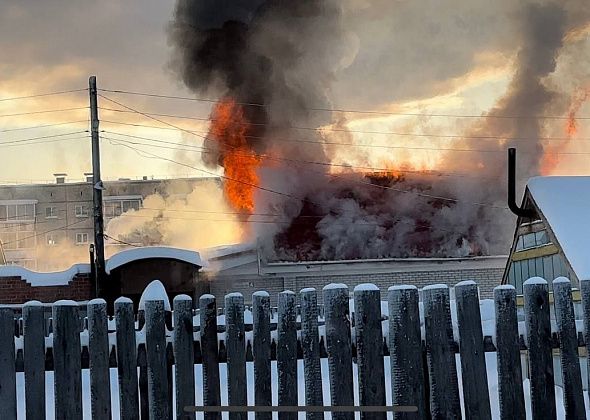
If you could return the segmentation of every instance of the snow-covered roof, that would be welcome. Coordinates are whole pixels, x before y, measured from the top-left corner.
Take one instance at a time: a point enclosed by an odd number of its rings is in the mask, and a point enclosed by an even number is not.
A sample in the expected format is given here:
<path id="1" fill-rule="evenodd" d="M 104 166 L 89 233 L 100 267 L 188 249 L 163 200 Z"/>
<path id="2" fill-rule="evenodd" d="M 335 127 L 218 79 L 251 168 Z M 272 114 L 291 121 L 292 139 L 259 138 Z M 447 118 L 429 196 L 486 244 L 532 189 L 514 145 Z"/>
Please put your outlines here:
<path id="1" fill-rule="evenodd" d="M 588 258 L 588 248 L 590 244 L 590 218 L 586 215 L 590 205 L 590 176 L 548 176 L 531 178 L 528 183 L 528 189 L 542 217 L 555 236 L 558 243 L 579 280 L 590 279 L 590 258 Z"/>
<path id="2" fill-rule="evenodd" d="M 75 264 L 67 270 L 56 272 L 49 272 L 45 273 L 32 271 L 20 266 L 13 265 L 5 266 L 0 266 L 0 277 L 20 277 L 32 286 L 53 286 L 66 285 L 72 280 L 75 275 L 82 273 L 91 273 L 90 264 Z"/>
<path id="3" fill-rule="evenodd" d="M 203 263 L 198 252 L 189 250 L 169 247 L 138 247 L 125 250 L 118 253 L 110 257 L 106 263 L 106 273 L 110 274 L 112 270 L 134 261 L 148 259 L 172 259 L 186 262 L 197 266 L 202 267 Z"/>

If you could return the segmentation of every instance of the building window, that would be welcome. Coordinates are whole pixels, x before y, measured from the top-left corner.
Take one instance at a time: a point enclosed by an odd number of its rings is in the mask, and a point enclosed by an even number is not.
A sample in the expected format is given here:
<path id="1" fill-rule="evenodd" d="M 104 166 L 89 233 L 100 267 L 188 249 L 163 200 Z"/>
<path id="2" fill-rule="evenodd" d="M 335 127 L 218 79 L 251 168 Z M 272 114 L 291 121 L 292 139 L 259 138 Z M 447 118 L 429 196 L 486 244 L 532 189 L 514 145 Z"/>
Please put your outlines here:
<path id="1" fill-rule="evenodd" d="M 20 223 L 19 224 L 5 225 L 0 230 L 0 241 L 2 241 L 4 250 L 34 249 L 36 245 L 36 237 L 34 224 Z"/>
<path id="2" fill-rule="evenodd" d="M 7 222 L 12 222 L 35 221 L 35 204 L 25 203 L 27 204 L 0 204 L 0 221 Z"/>
<path id="3" fill-rule="evenodd" d="M 76 217 L 81 218 L 83 218 L 88 217 L 89 213 L 88 211 L 88 207 L 84 205 L 76 205 L 75 208 L 75 213 Z"/>
<path id="4" fill-rule="evenodd" d="M 139 210 L 142 205 L 142 201 L 140 197 L 135 198 L 127 197 L 110 197 L 104 200 L 103 209 L 104 207 L 104 218 L 109 219 L 120 216 L 122 214 L 130 210 Z"/>
<path id="5" fill-rule="evenodd" d="M 54 246 L 58 244 L 57 235 L 54 233 L 48 233 L 46 236 L 46 244 L 49 246 Z"/>
<path id="6" fill-rule="evenodd" d="M 88 242 L 88 233 L 76 233 L 76 244 L 79 245 L 87 244 Z"/>
<path id="7" fill-rule="evenodd" d="M 45 208 L 45 217 L 48 218 L 57 218 L 57 208 L 53 206 L 51 206 Z"/>
<path id="8" fill-rule="evenodd" d="M 548 236 L 547 232 L 545 230 L 537 232 L 529 233 L 519 236 L 516 247 L 515 251 L 520 251 L 549 244 L 551 243 Z"/>

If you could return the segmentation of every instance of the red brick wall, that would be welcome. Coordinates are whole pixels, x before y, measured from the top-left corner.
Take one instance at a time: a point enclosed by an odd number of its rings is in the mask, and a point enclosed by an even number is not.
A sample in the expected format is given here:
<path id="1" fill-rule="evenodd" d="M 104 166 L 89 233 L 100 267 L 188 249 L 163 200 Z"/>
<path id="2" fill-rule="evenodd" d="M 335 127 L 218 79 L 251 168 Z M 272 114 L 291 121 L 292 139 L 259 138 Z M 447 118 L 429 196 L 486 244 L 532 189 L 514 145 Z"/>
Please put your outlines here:
<path id="1" fill-rule="evenodd" d="M 78 274 L 70 281 L 68 285 L 58 286 L 32 286 L 20 277 L 0 277 L 0 304 L 20 304 L 32 300 L 37 300 L 42 302 L 49 303 L 63 299 L 68 299 L 78 301 L 84 301 L 92 299 L 94 295 L 91 279 L 89 274 Z"/>

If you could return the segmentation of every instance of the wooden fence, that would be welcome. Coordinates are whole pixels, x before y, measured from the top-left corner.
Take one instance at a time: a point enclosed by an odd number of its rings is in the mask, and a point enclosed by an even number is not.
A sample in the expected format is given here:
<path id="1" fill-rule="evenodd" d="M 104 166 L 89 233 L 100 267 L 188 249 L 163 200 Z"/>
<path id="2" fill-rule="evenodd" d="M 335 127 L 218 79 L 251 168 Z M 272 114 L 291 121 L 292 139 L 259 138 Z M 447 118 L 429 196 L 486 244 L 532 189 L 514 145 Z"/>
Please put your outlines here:
<path id="1" fill-rule="evenodd" d="M 354 309 L 350 314 L 348 287 L 338 284 L 326 286 L 322 292 L 324 317 L 318 317 L 317 291 L 305 288 L 299 295 L 288 291 L 279 294 L 276 329 L 272 327 L 269 294 L 257 291 L 252 298 L 252 332 L 247 334 L 244 319 L 244 297 L 238 293 L 225 296 L 225 328 L 220 342 L 216 302 L 212 295 L 201 296 L 196 311 L 189 296 L 176 296 L 171 319 L 163 300 L 147 300 L 144 313 L 136 317 L 131 300 L 120 297 L 115 303 L 115 330 L 110 332 L 105 301 L 95 299 L 87 304 L 87 318 L 80 320 L 78 304 L 65 300 L 53 304 L 51 333 L 46 337 L 42 305 L 31 303 L 24 305 L 22 319 L 16 319 L 11 309 L 0 309 L 0 408 L 3 420 L 17 417 L 16 377 L 19 353 L 24 373 L 26 419 L 45 419 L 45 370 L 53 369 L 55 419 L 82 419 L 81 368 L 89 368 L 92 419 L 108 419 L 112 417 L 109 367 L 117 367 L 118 375 L 120 419 L 153 418 L 195 418 L 183 408 L 195 405 L 195 392 L 202 393 L 204 406 L 221 405 L 220 363 L 226 363 L 228 405 L 247 405 L 246 361 L 253 360 L 255 406 L 271 406 L 273 386 L 277 387 L 279 406 L 297 406 L 297 358 L 303 358 L 306 406 L 354 406 L 353 363 L 358 371 L 358 403 L 362 406 L 383 406 L 387 403 L 383 357 L 390 356 L 391 398 L 394 406 L 416 406 L 416 412 L 393 412 L 393 418 L 461 418 L 461 400 L 466 418 L 491 419 L 485 352 L 496 352 L 497 360 L 500 414 L 503 419 L 525 418 L 525 402 L 520 351 L 529 351 L 531 415 L 536 419 L 554 418 L 556 411 L 552 350 L 558 348 L 561 361 L 566 418 L 586 418 L 577 347 L 589 344 L 576 333 L 570 282 L 562 277 L 553 282 L 557 332 L 551 331 L 548 283 L 535 277 L 524 284 L 526 335 L 519 336 L 515 288 L 501 285 L 494 290 L 496 325 L 494 338 L 483 336 L 477 284 L 463 281 L 455 286 L 456 324 L 452 322 L 449 288 L 439 284 L 422 289 L 423 329 L 419 306 L 419 291 L 413 286 L 392 286 L 387 293 L 388 317 L 381 313 L 381 293 L 375 285 L 359 285 L 353 291 Z M 585 332 L 590 328 L 590 282 L 581 282 Z M 330 401 L 322 401 L 321 357 L 327 357 Z M 195 389 L 194 363 L 202 363 L 202 389 Z M 386 413 L 362 412 L 361 419 L 386 419 Z M 333 412 L 332 419 L 352 420 L 353 412 Z M 277 361 L 278 383 L 273 385 L 271 377 L 271 359 Z M 459 354 L 462 388 L 460 395 L 455 354 Z M 247 413 L 230 413 L 230 420 L 244 420 Z M 278 419 L 292 420 L 297 414 L 281 412 Z M 271 413 L 255 413 L 258 420 L 270 420 Z M 321 419 L 322 413 L 308 412 L 308 420 Z M 219 413 L 205 413 L 206 420 L 221 418 Z M 454 324 L 458 331 L 458 341 L 454 340 Z M 172 380 L 177 385 L 172 399 Z"/>

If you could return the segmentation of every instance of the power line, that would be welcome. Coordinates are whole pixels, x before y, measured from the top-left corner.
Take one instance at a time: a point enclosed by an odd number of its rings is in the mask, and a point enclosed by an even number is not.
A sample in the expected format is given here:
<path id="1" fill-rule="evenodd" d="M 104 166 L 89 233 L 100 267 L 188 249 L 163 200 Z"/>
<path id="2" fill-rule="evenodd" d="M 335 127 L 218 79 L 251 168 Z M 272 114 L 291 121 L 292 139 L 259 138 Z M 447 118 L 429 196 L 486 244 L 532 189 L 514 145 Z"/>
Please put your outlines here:
<path id="1" fill-rule="evenodd" d="M 86 130 L 82 131 L 70 132 L 66 133 L 51 135 L 34 137 L 30 138 L 14 140 L 4 142 L 0 142 L 0 146 L 10 145 L 15 144 L 27 142 L 37 140 L 47 139 L 66 136 L 71 135 L 85 133 L 89 132 Z M 35 143 L 30 143 L 33 144 Z"/>
<path id="2" fill-rule="evenodd" d="M 426 117 L 463 118 L 483 118 L 506 119 L 542 119 L 565 120 L 572 119 L 570 116 L 557 116 L 549 115 L 529 116 L 525 115 L 519 116 L 514 115 L 462 114 L 432 113 L 415 113 L 350 109 L 316 107 L 305 107 L 306 110 L 328 112 L 351 113 L 375 115 L 409 116 Z M 199 98 L 138 92 L 122 90 L 104 89 L 99 89 L 100 91 L 113 93 L 168 99 L 172 99 L 193 101 L 211 103 L 218 103 L 220 99 Z M 268 107 L 269 105 L 251 102 L 241 102 L 235 101 L 236 105 L 259 107 Z M 590 120 L 590 117 L 574 117 L 573 119 L 582 120 Z"/>
<path id="3" fill-rule="evenodd" d="M 141 247 L 141 245 L 138 245 L 134 244 L 124 241 L 117 239 L 109 235 L 105 234 L 103 234 L 104 237 L 112 240 L 121 244 L 130 246 L 135 247 Z"/>
<path id="4" fill-rule="evenodd" d="M 82 88 L 84 89 L 76 89 L 59 91 L 53 92 L 36 94 L 24 96 L 7 98 L 0 98 L 0 102 L 26 99 L 42 97 L 58 95 L 73 93 L 78 92 L 86 91 L 88 89 Z"/>
<path id="5" fill-rule="evenodd" d="M 75 107 L 71 108 L 66 108 L 51 110 L 34 111 L 21 113 L 9 114 L 1 114 L 0 117 L 11 117 L 29 115 L 37 114 L 62 112 L 73 111 L 79 110 L 88 109 L 88 107 Z"/>
<path id="6" fill-rule="evenodd" d="M 57 228 L 52 229 L 42 232 L 26 237 L 17 239 L 17 240 L 5 242 L 3 245 L 6 245 L 29 239 L 36 238 L 45 234 L 56 231 L 62 230 L 81 223 L 86 221 L 86 219 L 81 219 L 81 220 L 71 223 L 65 225 Z"/>
<path id="7" fill-rule="evenodd" d="M 348 128 L 320 127 L 288 126 L 280 126 L 266 123 L 243 122 L 235 120 L 230 120 L 232 122 L 249 126 L 262 126 L 272 128 L 290 130 L 301 130 L 323 132 L 339 132 L 361 134 L 388 135 L 410 137 L 438 138 L 443 139 L 463 139 L 486 140 L 503 140 L 526 141 L 536 142 L 539 140 L 566 141 L 571 139 L 568 137 L 545 137 L 533 138 L 509 136 L 497 135 L 483 135 L 479 136 L 475 135 L 444 134 L 424 133 L 416 133 L 389 131 L 365 130 L 357 130 Z M 153 116 L 171 118 L 209 122 L 217 121 L 216 119 L 208 117 L 195 117 L 171 114 L 159 113 L 151 113 L 135 111 L 129 109 L 123 110 L 101 107 L 100 110 L 123 113 L 139 113 L 144 116 L 153 117 Z M 371 147 L 385 147 L 387 146 L 367 145 L 359 145 L 350 143 L 344 145 Z M 264 137 L 246 135 L 247 138 L 262 138 Z M 321 143 L 316 141 L 309 141 L 312 143 Z M 158 120 L 158 121 L 168 125 L 169 124 Z M 329 144 L 326 141 L 321 144 Z M 583 140 L 590 140 L 587 138 Z M 306 142 L 302 140 L 299 142 Z"/>
<path id="8" fill-rule="evenodd" d="M 24 127 L 14 128 L 10 129 L 6 129 L 0 130 L 0 133 L 7 132 L 22 131 L 24 130 L 35 129 L 53 127 L 67 125 L 82 123 L 86 123 L 88 121 L 86 120 L 77 120 L 79 121 L 74 121 L 58 123 L 41 125 Z"/>

